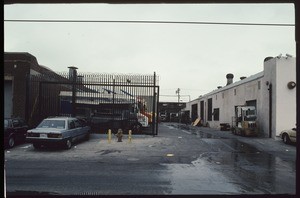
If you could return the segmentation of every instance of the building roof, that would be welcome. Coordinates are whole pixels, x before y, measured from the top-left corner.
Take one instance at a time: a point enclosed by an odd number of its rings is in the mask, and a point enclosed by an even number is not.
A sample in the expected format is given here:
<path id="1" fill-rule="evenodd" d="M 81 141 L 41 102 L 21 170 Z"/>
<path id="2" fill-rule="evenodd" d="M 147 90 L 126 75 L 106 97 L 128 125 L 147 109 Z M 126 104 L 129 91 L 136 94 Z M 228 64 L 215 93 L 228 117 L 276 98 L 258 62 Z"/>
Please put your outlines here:
<path id="1" fill-rule="evenodd" d="M 27 52 L 4 52 L 4 60 L 15 60 L 13 61 L 24 60 L 30 62 L 37 62 L 37 61 L 36 57 Z"/>
<path id="2" fill-rule="evenodd" d="M 262 78 L 264 76 L 264 72 L 263 71 L 256 74 L 250 76 L 244 79 L 233 83 L 229 85 L 223 87 L 216 90 L 214 90 L 204 95 L 199 97 L 198 99 L 204 97 L 208 96 L 224 91 L 240 85 L 245 84 L 252 81 Z"/>
<path id="3" fill-rule="evenodd" d="M 55 73 L 54 71 L 47 67 L 39 64 L 36 57 L 31 54 L 27 52 L 4 52 L 4 62 L 26 62 L 30 64 L 31 69 L 32 69 L 40 73 Z"/>

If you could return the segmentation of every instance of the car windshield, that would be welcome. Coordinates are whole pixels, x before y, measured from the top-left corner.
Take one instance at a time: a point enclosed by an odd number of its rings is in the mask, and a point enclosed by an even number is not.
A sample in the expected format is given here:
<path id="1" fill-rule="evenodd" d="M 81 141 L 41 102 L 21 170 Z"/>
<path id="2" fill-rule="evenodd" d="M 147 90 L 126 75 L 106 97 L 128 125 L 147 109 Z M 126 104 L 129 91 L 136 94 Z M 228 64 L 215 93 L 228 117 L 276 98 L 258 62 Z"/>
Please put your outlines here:
<path id="1" fill-rule="evenodd" d="M 57 128 L 64 129 L 65 127 L 65 121 L 63 120 L 44 120 L 36 127 L 39 128 Z"/>

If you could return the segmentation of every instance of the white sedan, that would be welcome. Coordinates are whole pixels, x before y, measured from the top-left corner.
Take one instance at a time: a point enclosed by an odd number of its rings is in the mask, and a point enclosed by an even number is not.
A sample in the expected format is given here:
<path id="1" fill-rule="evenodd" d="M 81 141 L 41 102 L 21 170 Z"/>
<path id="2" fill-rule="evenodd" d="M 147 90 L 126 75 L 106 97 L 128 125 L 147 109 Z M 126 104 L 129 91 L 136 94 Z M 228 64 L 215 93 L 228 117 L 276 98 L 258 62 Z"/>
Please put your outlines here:
<path id="1" fill-rule="evenodd" d="M 38 149 L 43 146 L 60 145 L 64 146 L 66 149 L 70 149 L 75 141 L 83 139 L 89 140 L 90 127 L 83 124 L 79 119 L 71 117 L 53 117 L 51 118 L 46 118 L 35 128 L 27 131 L 26 141 L 33 144 L 34 148 Z"/>
<path id="2" fill-rule="evenodd" d="M 283 130 L 280 134 L 280 136 L 284 143 L 288 144 L 291 143 L 296 143 L 296 128 L 292 128 L 294 129 Z"/>

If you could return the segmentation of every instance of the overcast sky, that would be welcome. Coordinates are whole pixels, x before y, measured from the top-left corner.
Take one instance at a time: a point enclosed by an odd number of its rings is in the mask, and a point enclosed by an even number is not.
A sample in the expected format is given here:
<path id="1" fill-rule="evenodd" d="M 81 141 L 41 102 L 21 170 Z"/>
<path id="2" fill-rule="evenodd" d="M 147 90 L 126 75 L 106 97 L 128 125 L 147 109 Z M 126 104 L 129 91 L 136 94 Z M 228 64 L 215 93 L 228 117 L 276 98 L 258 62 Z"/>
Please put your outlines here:
<path id="1" fill-rule="evenodd" d="M 56 72 L 68 71 L 68 66 L 78 66 L 78 72 L 140 74 L 153 74 L 155 71 L 159 78 L 161 101 L 177 101 L 175 90 L 180 88 L 183 101 L 196 98 L 226 84 L 226 73 L 234 73 L 234 83 L 242 76 L 250 76 L 263 71 L 263 61 L 265 57 L 287 53 L 296 56 L 295 33 L 295 28 L 288 26 L 249 26 L 213 25 L 159 24 L 105 23 L 28 23 L 4 22 L 4 52 L 27 52 L 35 56 L 40 64 L 48 67 Z M 272 23 L 295 24 L 294 4 L 195 4 L 173 5 L 167 4 L 145 5 L 74 4 L 30 5 L 4 5 L 4 19 L 47 19 L 80 20 L 122 20 L 173 21 L 218 22 L 229 23 L 233 22 L 248 23 Z"/>

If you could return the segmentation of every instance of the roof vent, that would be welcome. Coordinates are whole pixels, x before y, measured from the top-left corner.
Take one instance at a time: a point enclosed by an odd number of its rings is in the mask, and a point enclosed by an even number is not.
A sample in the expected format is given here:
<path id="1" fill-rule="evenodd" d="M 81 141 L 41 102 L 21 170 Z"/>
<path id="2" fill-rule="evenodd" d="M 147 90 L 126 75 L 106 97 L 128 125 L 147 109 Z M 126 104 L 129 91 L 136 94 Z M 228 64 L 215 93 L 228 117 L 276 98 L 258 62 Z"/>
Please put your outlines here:
<path id="1" fill-rule="evenodd" d="M 227 82 L 226 86 L 232 84 L 233 82 L 234 75 L 230 73 L 229 72 L 226 76 L 227 80 Z"/>
<path id="2" fill-rule="evenodd" d="M 266 57 L 264 60 L 265 63 L 267 61 L 274 58 L 270 56 L 271 57 Z"/>
<path id="3" fill-rule="evenodd" d="M 68 67 L 69 69 L 69 80 L 76 82 L 77 74 L 77 69 L 79 68 L 72 66 Z"/>
<path id="4" fill-rule="evenodd" d="M 221 86 L 216 87 L 219 89 L 223 87 Z"/>
<path id="5" fill-rule="evenodd" d="M 247 77 L 244 76 L 240 77 L 240 80 L 242 80 L 246 78 Z"/>

